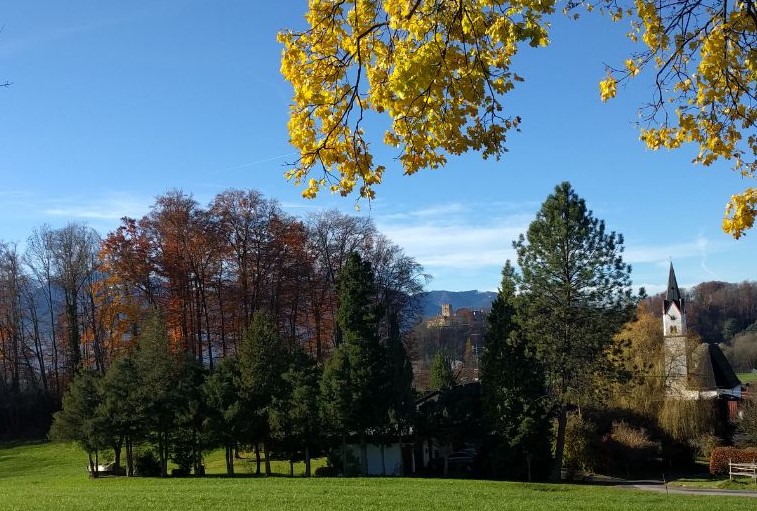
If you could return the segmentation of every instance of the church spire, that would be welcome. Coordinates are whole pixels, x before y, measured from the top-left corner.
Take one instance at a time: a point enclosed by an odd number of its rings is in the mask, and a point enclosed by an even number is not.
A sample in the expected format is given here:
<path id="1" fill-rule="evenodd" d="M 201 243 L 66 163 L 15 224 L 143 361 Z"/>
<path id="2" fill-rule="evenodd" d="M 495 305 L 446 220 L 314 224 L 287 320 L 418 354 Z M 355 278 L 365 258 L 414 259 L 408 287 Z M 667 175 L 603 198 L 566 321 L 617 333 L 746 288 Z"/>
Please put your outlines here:
<path id="1" fill-rule="evenodd" d="M 674 301 L 679 302 L 682 298 L 678 286 L 672 262 L 671 260 L 670 266 L 667 291 L 666 298 L 667 301 Z"/>

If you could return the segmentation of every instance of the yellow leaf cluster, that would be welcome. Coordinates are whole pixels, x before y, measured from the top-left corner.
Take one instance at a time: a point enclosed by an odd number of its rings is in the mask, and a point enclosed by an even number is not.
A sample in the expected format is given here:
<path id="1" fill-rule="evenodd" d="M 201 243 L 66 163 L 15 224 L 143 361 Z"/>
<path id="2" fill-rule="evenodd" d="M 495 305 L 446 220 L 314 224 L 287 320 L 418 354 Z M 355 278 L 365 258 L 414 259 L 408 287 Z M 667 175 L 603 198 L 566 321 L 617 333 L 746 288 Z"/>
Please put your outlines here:
<path id="1" fill-rule="evenodd" d="M 653 151 L 662 148 L 675 149 L 687 143 L 695 144 L 699 148 L 693 163 L 710 165 L 719 160 L 727 160 L 745 177 L 754 178 L 757 167 L 757 92 L 757 12 L 752 4 L 743 2 L 706 4 L 695 0 L 667 3 L 661 3 L 650 0 L 634 0 L 634 11 L 629 38 L 643 46 L 643 50 L 626 60 L 624 68 L 613 72 L 599 84 L 602 101 L 615 96 L 616 83 L 637 76 L 647 65 L 655 68 L 656 93 L 652 102 L 642 112 L 641 140 Z M 750 187 L 745 193 L 734 195 L 727 207 L 722 229 L 737 238 L 753 225 L 755 208 L 754 190 Z"/>
<path id="2" fill-rule="evenodd" d="M 737 239 L 741 237 L 747 230 L 753 227 L 757 208 L 757 188 L 750 187 L 744 193 L 733 195 L 730 202 L 726 205 L 725 217 L 723 221 L 723 230 Z"/>
<path id="3" fill-rule="evenodd" d="M 499 157 L 504 153 L 507 131 L 518 128 L 520 117 L 504 113 L 501 98 L 523 79 L 509 69 L 521 43 L 536 47 L 548 45 L 546 15 L 554 12 L 555 0 L 309 0 L 306 18 L 308 28 L 303 32 L 283 31 L 278 37 L 283 46 L 281 72 L 294 88 L 288 125 L 291 142 L 300 156 L 285 177 L 304 187 L 303 196 L 312 198 L 326 185 L 332 191 L 346 196 L 359 187 L 360 196 L 373 198 L 375 185 L 381 182 L 385 167 L 375 162 L 369 138 L 364 130 L 364 122 L 379 114 L 389 117 L 390 125 L 383 137 L 383 142 L 399 151 L 398 158 L 405 174 L 444 166 L 448 155 L 457 155 L 472 149 L 486 157 Z"/>

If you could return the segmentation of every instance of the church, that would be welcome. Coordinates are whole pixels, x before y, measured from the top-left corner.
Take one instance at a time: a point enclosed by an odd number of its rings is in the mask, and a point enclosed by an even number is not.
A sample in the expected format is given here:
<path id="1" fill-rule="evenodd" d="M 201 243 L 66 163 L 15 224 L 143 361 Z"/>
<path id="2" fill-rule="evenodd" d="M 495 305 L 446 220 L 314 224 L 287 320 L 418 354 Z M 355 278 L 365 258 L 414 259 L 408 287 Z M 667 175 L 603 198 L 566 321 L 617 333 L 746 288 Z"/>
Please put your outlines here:
<path id="1" fill-rule="evenodd" d="M 689 338 L 687 332 L 685 300 L 679 290 L 673 266 L 671 261 L 666 295 L 663 304 L 663 330 L 664 364 L 666 397 L 672 399 L 692 400 L 699 399 L 720 399 L 728 402 L 730 414 L 736 411 L 736 403 L 741 397 L 742 388 L 741 383 L 730 364 L 717 344 L 702 342 Z"/>

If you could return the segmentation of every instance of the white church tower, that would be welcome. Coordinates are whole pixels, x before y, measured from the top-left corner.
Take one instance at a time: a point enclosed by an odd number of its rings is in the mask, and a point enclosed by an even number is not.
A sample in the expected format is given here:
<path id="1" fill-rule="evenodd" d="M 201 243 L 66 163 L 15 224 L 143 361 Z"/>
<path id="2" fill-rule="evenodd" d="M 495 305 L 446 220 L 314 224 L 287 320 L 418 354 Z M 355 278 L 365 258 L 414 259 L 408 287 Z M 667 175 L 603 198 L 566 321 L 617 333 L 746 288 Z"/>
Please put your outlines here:
<path id="1" fill-rule="evenodd" d="M 687 344 L 687 330 L 686 323 L 685 302 L 679 290 L 672 262 L 670 266 L 667 291 L 663 304 L 663 338 L 665 363 L 666 389 L 667 396 L 683 398 L 688 392 L 688 379 L 689 367 Z"/>
<path id="2" fill-rule="evenodd" d="M 687 337 L 686 311 L 685 302 L 678 287 L 674 270 L 671 262 L 666 295 L 663 304 L 663 337 L 665 381 L 666 397 L 677 399 L 722 398 L 732 400 L 741 398 L 741 383 L 727 360 L 718 346 L 711 343 L 689 341 Z"/>

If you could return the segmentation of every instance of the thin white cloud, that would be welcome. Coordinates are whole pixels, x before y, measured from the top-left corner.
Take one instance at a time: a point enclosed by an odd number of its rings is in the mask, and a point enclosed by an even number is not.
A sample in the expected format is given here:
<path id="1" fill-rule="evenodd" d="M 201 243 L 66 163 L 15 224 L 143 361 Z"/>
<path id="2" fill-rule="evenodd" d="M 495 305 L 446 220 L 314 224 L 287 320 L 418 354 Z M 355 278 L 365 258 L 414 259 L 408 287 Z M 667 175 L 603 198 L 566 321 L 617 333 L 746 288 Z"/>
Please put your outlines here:
<path id="1" fill-rule="evenodd" d="M 125 216 L 131 216 L 135 217 L 144 215 L 149 209 L 149 203 L 137 199 L 120 196 L 107 198 L 103 197 L 90 201 L 77 201 L 75 205 L 70 200 L 43 208 L 42 211 L 45 215 L 55 217 L 61 217 L 86 220 L 88 219 L 95 220 L 117 220 Z"/>
<path id="2" fill-rule="evenodd" d="M 404 249 L 406 253 L 412 256 L 432 274 L 445 272 L 449 270 L 478 272 L 483 276 L 477 280 L 498 279 L 499 270 L 507 259 L 513 259 L 515 255 L 512 246 L 512 241 L 527 228 L 528 223 L 532 218 L 532 212 L 517 214 L 511 204 L 473 204 L 451 203 L 442 205 L 433 205 L 400 213 L 375 216 L 379 230 Z"/>

